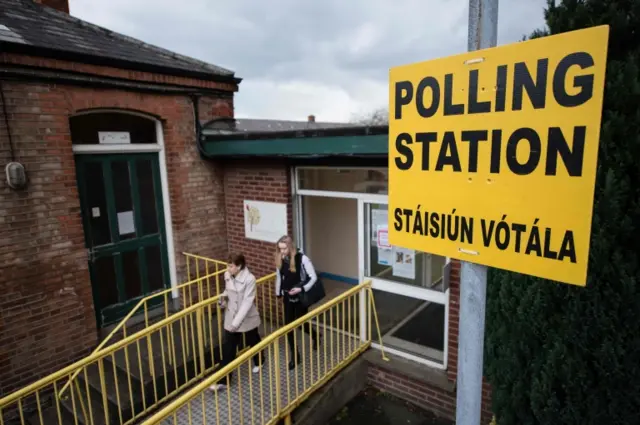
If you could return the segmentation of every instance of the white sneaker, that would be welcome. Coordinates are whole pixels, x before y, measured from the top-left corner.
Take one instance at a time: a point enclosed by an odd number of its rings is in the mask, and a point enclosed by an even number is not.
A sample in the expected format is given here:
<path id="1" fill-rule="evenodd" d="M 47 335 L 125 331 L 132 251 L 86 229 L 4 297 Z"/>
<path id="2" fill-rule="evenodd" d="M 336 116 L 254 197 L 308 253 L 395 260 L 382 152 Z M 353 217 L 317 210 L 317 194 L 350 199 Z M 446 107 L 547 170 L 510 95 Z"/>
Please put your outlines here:
<path id="1" fill-rule="evenodd" d="M 212 391 L 221 391 L 226 389 L 226 385 L 222 384 L 214 384 L 208 387 Z"/>
<path id="2" fill-rule="evenodd" d="M 256 374 L 260 372 L 261 370 L 261 366 L 254 366 L 252 370 L 253 373 Z"/>

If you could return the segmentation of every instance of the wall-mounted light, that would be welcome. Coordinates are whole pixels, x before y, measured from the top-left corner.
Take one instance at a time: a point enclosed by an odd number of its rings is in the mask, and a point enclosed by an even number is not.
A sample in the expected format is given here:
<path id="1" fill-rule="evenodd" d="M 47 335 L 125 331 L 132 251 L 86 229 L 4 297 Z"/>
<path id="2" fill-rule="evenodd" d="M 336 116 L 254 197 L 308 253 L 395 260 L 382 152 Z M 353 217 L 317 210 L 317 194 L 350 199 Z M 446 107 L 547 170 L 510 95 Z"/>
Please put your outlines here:
<path id="1" fill-rule="evenodd" d="M 26 171 L 24 165 L 18 162 L 11 162 L 6 165 L 5 169 L 6 177 L 9 187 L 16 190 L 20 190 L 25 188 L 27 184 L 27 180 Z"/>

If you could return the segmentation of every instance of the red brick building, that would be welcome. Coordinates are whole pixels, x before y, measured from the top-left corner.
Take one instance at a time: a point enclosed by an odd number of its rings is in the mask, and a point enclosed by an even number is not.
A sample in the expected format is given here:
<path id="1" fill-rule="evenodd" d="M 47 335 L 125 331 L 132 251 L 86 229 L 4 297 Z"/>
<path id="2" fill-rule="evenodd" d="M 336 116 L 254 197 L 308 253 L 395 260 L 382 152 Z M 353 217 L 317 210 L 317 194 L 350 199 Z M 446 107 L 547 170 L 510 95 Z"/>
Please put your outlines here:
<path id="1" fill-rule="evenodd" d="M 0 160 L 3 172 L 0 181 L 0 395 L 4 395 L 79 358 L 97 345 L 98 329 L 116 321 L 137 298 L 156 289 L 176 284 L 181 279 L 181 252 L 186 251 L 219 258 L 227 254 L 223 169 L 202 159 L 196 143 L 196 105 L 202 122 L 214 117 L 233 117 L 233 95 L 241 81 L 229 70 L 175 54 L 68 16 L 68 1 L 0 0 Z M 28 179 L 25 187 L 10 188 L 4 170 L 9 163 L 23 164 Z"/>
<path id="2" fill-rule="evenodd" d="M 459 304 L 459 262 L 442 257 L 384 245 L 383 236 L 387 223 L 387 128 L 317 123 L 312 115 L 307 122 L 234 119 L 233 96 L 241 82 L 231 71 L 172 53 L 70 17 L 66 0 L 0 0 L 0 161 L 14 173 L 12 179 L 0 176 L 0 397 L 83 356 L 97 344 L 101 329 L 117 322 L 140 297 L 161 288 L 175 286 L 185 275 L 180 253 L 186 251 L 221 259 L 230 251 L 245 252 L 257 277 L 273 272 L 274 241 L 284 233 L 292 234 L 323 275 L 329 296 L 365 279 L 373 279 L 384 345 L 394 361 L 381 363 L 376 348 L 369 353 L 369 382 L 448 418 L 454 418 Z M 246 218 L 253 207 L 262 215 L 253 226 Z M 21 165 L 26 170 L 26 186 L 17 179 Z M 407 261 L 393 264 L 398 254 Z"/>

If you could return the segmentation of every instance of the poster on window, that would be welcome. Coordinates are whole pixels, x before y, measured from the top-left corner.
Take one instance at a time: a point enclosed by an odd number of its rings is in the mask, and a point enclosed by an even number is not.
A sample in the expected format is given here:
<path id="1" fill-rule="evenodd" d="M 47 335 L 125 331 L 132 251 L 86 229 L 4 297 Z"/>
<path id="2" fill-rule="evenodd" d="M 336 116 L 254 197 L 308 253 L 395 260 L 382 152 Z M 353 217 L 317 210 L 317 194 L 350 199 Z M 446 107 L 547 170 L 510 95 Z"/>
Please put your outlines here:
<path id="1" fill-rule="evenodd" d="M 388 222 L 388 209 L 373 209 L 372 207 L 371 214 L 371 229 L 372 233 L 371 238 L 371 245 L 376 246 L 378 238 L 377 231 L 380 226 L 387 226 Z"/>
<path id="2" fill-rule="evenodd" d="M 393 261 L 393 251 L 392 247 L 389 243 L 388 236 L 388 227 L 386 224 L 377 226 L 377 242 L 376 240 L 377 248 L 377 261 L 379 265 L 383 265 L 390 266 Z"/>
<path id="3" fill-rule="evenodd" d="M 392 272 L 393 276 L 409 279 L 415 279 L 415 251 L 410 249 L 394 247 L 393 252 L 393 265 Z"/>

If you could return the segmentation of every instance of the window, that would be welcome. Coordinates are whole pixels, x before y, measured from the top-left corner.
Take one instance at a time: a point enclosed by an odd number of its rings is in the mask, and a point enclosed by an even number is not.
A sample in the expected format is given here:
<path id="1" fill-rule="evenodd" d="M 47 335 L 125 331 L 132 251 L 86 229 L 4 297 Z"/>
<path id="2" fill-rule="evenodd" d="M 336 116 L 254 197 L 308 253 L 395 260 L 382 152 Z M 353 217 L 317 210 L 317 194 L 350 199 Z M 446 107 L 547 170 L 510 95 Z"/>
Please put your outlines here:
<path id="1" fill-rule="evenodd" d="M 445 325 L 446 305 L 427 301 L 390 292 L 373 289 L 379 320 L 380 330 L 385 346 L 437 364 L 444 364 L 445 338 Z"/>
<path id="2" fill-rule="evenodd" d="M 365 229 L 369 231 L 365 232 L 365 276 L 371 278 L 376 278 L 440 291 L 444 291 L 443 278 L 443 272 L 446 262 L 446 258 L 441 256 L 419 251 L 388 245 L 388 204 L 373 204 L 365 203 Z"/>
<path id="3" fill-rule="evenodd" d="M 433 367 L 446 368 L 448 296 L 445 279 L 446 257 L 390 245 L 388 241 L 389 215 L 387 202 L 388 184 L 388 170 L 381 168 L 305 168 L 296 169 L 297 182 L 296 187 L 297 223 L 300 237 L 309 244 L 317 243 L 319 235 L 338 241 L 330 253 L 319 253 L 315 247 L 311 250 L 322 272 L 329 272 L 325 278 L 325 286 L 328 294 L 336 295 L 348 287 L 343 275 L 358 273 L 357 281 L 371 278 L 383 342 L 390 352 Z M 351 267 L 352 273 L 340 273 L 332 268 L 338 264 Z M 333 256 L 331 261 L 319 261 L 329 254 Z M 334 220 L 347 228 L 328 224 Z M 347 248 L 356 246 L 358 251 L 352 250 Z M 349 202 L 353 204 L 353 208 L 347 208 Z"/>
<path id="4" fill-rule="evenodd" d="M 153 144 L 157 143 L 156 129 L 156 122 L 138 115 L 124 113 L 110 112 L 98 112 L 74 116 L 70 118 L 70 126 L 73 145 L 94 145 L 101 144 L 106 142 L 110 144 Z M 101 133 L 103 137 L 102 142 L 100 137 Z"/>
<path id="5" fill-rule="evenodd" d="M 390 245 L 388 241 L 388 204 L 364 203 L 365 267 L 365 277 L 374 279 L 375 297 L 384 344 L 399 351 L 439 364 L 444 364 L 445 346 L 445 330 L 446 304 L 427 300 L 418 296 L 407 296 L 402 286 L 420 288 L 422 293 L 429 291 L 444 292 L 444 269 L 447 258 L 428 253 Z M 381 285 L 375 285 L 379 281 L 390 282 L 381 291 Z"/>
<path id="6" fill-rule="evenodd" d="M 387 194 L 388 186 L 388 170 L 384 169 L 377 169 L 361 168 L 363 169 L 330 168 L 308 169 L 304 168 L 298 170 L 298 186 L 300 190 L 330 191 L 335 192 L 367 193 L 376 194 Z"/>

